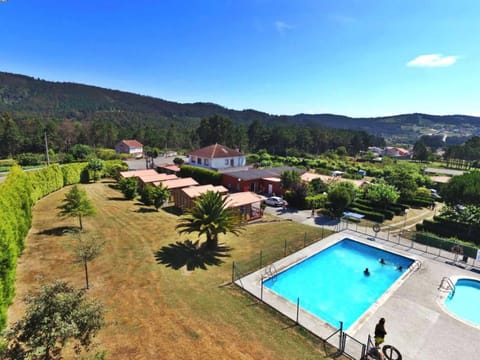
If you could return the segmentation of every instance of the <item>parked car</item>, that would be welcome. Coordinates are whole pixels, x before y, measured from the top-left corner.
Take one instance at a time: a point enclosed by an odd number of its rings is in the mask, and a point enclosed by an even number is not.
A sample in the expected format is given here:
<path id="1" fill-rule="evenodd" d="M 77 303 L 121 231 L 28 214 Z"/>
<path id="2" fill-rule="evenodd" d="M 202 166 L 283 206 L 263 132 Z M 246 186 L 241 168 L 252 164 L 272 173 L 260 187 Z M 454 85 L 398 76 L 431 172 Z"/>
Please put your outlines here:
<path id="1" fill-rule="evenodd" d="M 272 197 L 268 197 L 265 201 L 265 204 L 272 206 L 279 207 L 277 206 L 282 206 L 286 203 L 285 202 L 281 197 L 275 196 L 270 196 Z"/>

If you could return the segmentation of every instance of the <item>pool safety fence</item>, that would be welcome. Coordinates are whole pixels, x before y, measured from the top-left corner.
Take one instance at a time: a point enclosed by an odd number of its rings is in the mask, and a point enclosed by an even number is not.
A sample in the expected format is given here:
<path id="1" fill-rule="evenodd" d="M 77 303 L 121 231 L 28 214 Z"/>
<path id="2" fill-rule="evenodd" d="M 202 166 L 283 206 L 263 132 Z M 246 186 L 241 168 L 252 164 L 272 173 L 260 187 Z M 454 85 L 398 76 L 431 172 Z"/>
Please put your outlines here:
<path id="1" fill-rule="evenodd" d="M 372 222 L 364 221 L 360 223 L 353 223 L 347 219 L 342 218 L 338 227 L 338 231 L 349 230 L 365 235 L 372 241 L 381 240 L 401 246 L 406 250 L 415 250 L 438 259 L 452 265 L 477 272 L 480 271 L 480 263 L 477 259 L 477 255 L 480 251 L 478 248 L 457 240 L 443 238 L 431 233 L 408 230 L 403 227 L 384 225 Z"/>
<path id="2" fill-rule="evenodd" d="M 246 260 L 235 261 L 236 267 L 242 271 L 243 276 L 254 272 L 262 268 L 270 265 L 279 260 L 324 238 L 332 234 L 334 232 L 323 227 L 320 237 L 318 235 L 309 237 L 307 232 L 303 232 L 293 239 L 281 241 L 274 244 L 270 245 L 268 249 L 263 249 L 259 250 L 258 255 Z M 239 278 L 232 276 L 232 282 Z M 234 273 L 233 268 L 231 273 Z"/>

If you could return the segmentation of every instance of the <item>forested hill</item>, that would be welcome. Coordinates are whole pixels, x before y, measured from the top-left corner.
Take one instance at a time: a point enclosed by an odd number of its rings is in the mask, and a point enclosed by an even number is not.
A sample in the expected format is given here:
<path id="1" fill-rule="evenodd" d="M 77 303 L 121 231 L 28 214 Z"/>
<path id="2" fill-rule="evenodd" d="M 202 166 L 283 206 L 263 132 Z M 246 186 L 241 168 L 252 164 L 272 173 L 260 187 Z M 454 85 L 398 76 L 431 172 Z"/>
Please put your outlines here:
<path id="1" fill-rule="evenodd" d="M 411 114 L 372 118 L 353 118 L 345 116 L 328 114 L 284 116 L 277 116 L 253 110 L 235 111 L 212 103 L 194 103 L 184 104 L 131 93 L 66 82 L 52 82 L 21 75 L 0 72 L 0 112 L 9 112 L 14 119 L 68 120 L 79 121 L 92 121 L 103 120 L 114 121 L 117 126 L 133 127 L 139 124 L 153 124 L 157 126 L 177 124 L 183 126 L 190 124 L 197 125 L 201 119 L 215 114 L 228 117 L 235 123 L 247 126 L 254 120 L 259 120 L 266 125 L 326 126 L 336 128 L 363 130 L 371 134 L 382 136 L 390 140 L 411 142 L 421 135 L 433 132 L 445 133 L 449 135 L 468 136 L 479 133 L 480 118 L 462 115 L 438 116 L 423 114 Z"/>

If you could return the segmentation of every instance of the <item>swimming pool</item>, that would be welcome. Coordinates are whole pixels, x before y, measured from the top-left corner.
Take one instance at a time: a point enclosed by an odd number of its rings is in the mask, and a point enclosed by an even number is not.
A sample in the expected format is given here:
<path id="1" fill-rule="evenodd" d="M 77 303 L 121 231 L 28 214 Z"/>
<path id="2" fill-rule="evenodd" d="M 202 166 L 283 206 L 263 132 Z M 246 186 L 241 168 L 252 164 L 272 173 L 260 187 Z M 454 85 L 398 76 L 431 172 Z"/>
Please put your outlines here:
<path id="1" fill-rule="evenodd" d="M 455 291 L 450 293 L 446 298 L 444 305 L 452 314 L 469 322 L 477 326 L 480 326 L 480 281 L 472 279 L 460 278 L 455 282 Z"/>
<path id="2" fill-rule="evenodd" d="M 264 286 L 295 304 L 299 298 L 300 307 L 311 313 L 335 327 L 339 327 L 339 321 L 343 322 L 344 330 L 348 329 L 404 272 L 415 260 L 346 238 L 263 282 Z M 370 276 L 364 275 L 364 268 L 369 268 Z M 385 259 L 385 265 L 378 262 L 381 258 Z M 397 270 L 400 265 L 404 269 L 401 271 Z"/>

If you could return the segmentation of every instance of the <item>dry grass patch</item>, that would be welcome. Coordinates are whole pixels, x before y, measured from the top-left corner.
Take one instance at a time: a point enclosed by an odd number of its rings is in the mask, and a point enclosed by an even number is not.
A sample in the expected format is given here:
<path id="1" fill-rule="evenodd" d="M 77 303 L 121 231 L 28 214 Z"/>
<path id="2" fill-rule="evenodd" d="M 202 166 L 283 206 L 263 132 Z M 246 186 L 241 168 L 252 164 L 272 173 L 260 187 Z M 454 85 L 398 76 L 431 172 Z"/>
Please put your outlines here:
<path id="1" fill-rule="evenodd" d="M 290 323 L 233 286 L 221 286 L 231 279 L 231 261 L 255 261 L 261 249 L 283 249 L 285 240 L 303 242 L 306 232 L 308 239 L 319 238 L 322 230 L 290 222 L 249 225 L 240 237 L 224 236 L 219 239 L 232 249 L 216 259 L 221 263 L 189 271 L 183 267 L 177 270 L 158 261 L 158 252 L 176 242 L 184 243 L 188 238 L 179 236 L 174 230 L 178 217 L 166 212 L 141 212 L 142 204 L 119 199 L 119 193 L 103 182 L 84 186 L 97 211 L 97 215 L 84 220 L 85 230 L 106 242 L 103 252 L 89 267 L 91 287 L 89 295 L 102 301 L 106 305 L 108 326 L 100 333 L 98 340 L 110 359 L 322 359 L 321 345 L 295 327 L 287 328 Z M 84 287 L 84 275 L 82 266 L 73 263 L 67 244 L 70 238 L 62 235 L 62 229 L 77 225 L 78 219 L 62 219 L 57 216 L 57 208 L 68 189 L 63 189 L 39 201 L 34 209 L 33 225 L 26 242 L 26 248 L 19 262 L 17 276 L 17 295 L 9 311 L 9 320 L 13 322 L 22 316 L 24 308 L 21 300 L 27 292 L 39 287 L 39 279 L 48 282 L 58 279 L 66 280 L 79 287 Z"/>

